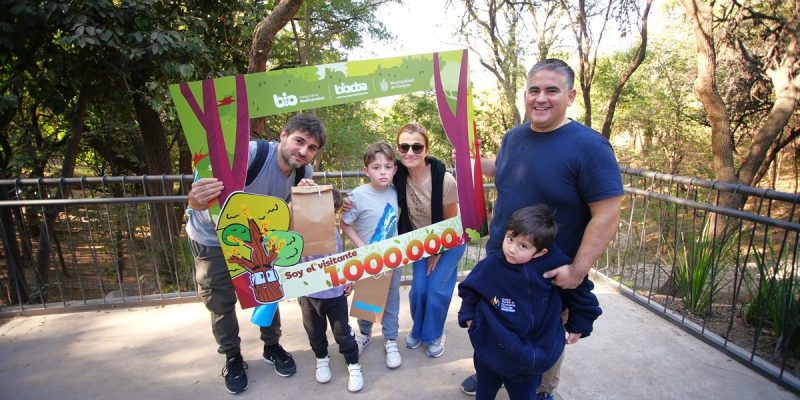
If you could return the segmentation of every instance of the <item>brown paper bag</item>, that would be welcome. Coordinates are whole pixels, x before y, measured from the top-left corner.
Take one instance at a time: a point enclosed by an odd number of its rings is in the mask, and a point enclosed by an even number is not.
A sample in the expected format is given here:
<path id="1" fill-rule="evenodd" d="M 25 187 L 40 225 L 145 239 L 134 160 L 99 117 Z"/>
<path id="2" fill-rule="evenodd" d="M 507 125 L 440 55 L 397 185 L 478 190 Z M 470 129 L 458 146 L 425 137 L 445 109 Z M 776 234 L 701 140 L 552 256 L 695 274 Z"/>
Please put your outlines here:
<path id="1" fill-rule="evenodd" d="M 290 229 L 300 234 L 303 238 L 303 247 L 302 256 L 336 253 L 336 241 L 334 233 L 335 219 L 332 185 L 316 185 L 314 186 L 306 186 L 292 187 L 292 193 L 290 205 L 291 215 Z"/>
<path id="2" fill-rule="evenodd" d="M 350 309 L 350 316 L 374 322 L 381 323 L 384 310 L 387 299 L 392 277 L 390 273 L 381 274 L 379 278 L 370 277 L 360 280 L 355 283 L 353 297 Z"/>

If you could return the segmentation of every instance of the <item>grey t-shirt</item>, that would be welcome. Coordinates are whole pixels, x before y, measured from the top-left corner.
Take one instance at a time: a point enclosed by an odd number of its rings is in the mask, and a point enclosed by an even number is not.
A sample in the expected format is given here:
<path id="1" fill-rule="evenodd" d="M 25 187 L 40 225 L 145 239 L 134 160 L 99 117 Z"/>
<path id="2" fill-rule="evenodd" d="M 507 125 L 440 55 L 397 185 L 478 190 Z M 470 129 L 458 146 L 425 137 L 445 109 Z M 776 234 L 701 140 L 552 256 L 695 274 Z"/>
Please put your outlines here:
<path id="1" fill-rule="evenodd" d="M 295 172 L 293 168 L 289 176 L 284 176 L 278 165 L 278 142 L 269 142 L 269 152 L 260 171 L 250 185 L 245 186 L 244 191 L 250 193 L 267 195 L 281 198 L 288 202 L 295 179 Z M 208 210 L 198 211 L 193 209 L 189 214 L 186 230 L 189 238 L 205 246 L 220 247 L 215 229 L 215 224 L 211 218 Z M 250 141 L 248 152 L 248 167 L 256 153 L 257 145 L 256 141 Z M 310 179 L 313 175 L 313 168 L 310 164 L 305 166 L 305 177 Z"/>
<path id="2" fill-rule="evenodd" d="M 397 222 L 399 214 L 396 191 L 392 185 L 383 190 L 376 190 L 369 184 L 364 184 L 353 190 L 349 196 L 352 206 L 350 210 L 342 214 L 342 221 L 353 226 L 360 238 L 366 243 L 370 243 L 392 237 L 397 236 Z"/>

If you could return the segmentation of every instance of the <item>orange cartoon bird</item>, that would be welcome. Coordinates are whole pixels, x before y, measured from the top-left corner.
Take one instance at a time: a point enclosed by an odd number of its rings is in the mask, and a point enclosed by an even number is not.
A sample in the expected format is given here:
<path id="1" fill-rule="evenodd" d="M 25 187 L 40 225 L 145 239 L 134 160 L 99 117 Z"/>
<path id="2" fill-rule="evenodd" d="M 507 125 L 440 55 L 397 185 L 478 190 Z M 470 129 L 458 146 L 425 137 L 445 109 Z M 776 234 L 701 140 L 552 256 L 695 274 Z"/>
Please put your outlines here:
<path id="1" fill-rule="evenodd" d="M 220 100 L 219 99 L 218 106 L 223 106 L 231 104 L 235 102 L 235 101 L 233 98 L 233 96 L 228 96 L 224 98 Z"/>

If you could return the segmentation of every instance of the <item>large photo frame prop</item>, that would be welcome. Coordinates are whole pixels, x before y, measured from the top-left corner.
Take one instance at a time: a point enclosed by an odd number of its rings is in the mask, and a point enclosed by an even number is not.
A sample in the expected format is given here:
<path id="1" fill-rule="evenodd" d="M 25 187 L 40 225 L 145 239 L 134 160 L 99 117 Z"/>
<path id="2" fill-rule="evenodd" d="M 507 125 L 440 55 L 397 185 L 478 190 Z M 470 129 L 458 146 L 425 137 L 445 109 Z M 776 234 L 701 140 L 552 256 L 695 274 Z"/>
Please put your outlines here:
<path id="1" fill-rule="evenodd" d="M 247 225 L 239 221 L 228 221 L 226 215 L 242 215 L 241 210 L 246 209 L 256 218 L 262 217 L 272 229 L 262 230 L 265 234 L 284 224 L 284 220 L 274 221 L 258 204 L 275 200 L 258 200 L 254 197 L 230 202 L 232 194 L 243 189 L 246 171 L 251 118 L 288 113 L 422 91 L 434 91 L 443 129 L 456 151 L 456 170 L 460 216 L 389 239 L 315 261 L 291 265 L 275 265 L 271 276 L 279 278 L 283 299 L 290 299 L 379 274 L 478 237 L 486 228 L 486 216 L 469 71 L 467 49 L 388 58 L 355 61 L 288 69 L 175 84 L 169 88 L 193 158 L 195 178 L 215 177 L 224 183 L 224 190 L 218 199 L 210 204 L 210 209 L 242 308 L 248 308 L 281 300 L 256 300 L 251 283 L 256 279 L 242 264 L 252 250 L 243 251 L 245 242 L 225 228 L 233 224 L 249 229 L 263 229 L 259 224 Z M 225 213 L 226 201 L 235 205 Z M 290 231 L 283 231 L 287 237 L 294 237 Z"/>

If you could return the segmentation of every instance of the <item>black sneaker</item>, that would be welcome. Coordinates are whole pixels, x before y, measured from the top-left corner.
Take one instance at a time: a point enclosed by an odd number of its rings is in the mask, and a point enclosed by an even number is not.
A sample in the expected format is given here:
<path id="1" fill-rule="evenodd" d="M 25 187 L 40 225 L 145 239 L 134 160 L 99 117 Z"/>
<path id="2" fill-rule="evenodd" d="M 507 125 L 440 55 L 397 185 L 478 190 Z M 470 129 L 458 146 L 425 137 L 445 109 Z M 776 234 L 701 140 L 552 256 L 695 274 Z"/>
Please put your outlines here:
<path id="1" fill-rule="evenodd" d="M 237 354 L 231 357 L 226 360 L 226 364 L 222 371 L 222 375 L 225 380 L 225 385 L 228 392 L 232 394 L 240 393 L 246 390 L 248 386 L 248 379 L 244 370 L 248 368 L 247 363 L 243 361 L 241 354 Z"/>
<path id="2" fill-rule="evenodd" d="M 275 344 L 277 345 L 269 346 L 265 345 L 263 355 L 264 361 L 269 364 L 274 364 L 276 372 L 279 376 L 288 377 L 296 373 L 296 365 L 291 355 L 283 349 L 280 344 Z"/>
<path id="3" fill-rule="evenodd" d="M 554 395 L 548 392 L 538 392 L 536 396 L 536 400 L 554 400 Z"/>
<path id="4" fill-rule="evenodd" d="M 475 396 L 477 389 L 477 377 L 473 374 L 466 378 L 461 384 L 461 388 L 464 393 L 471 396 Z"/>

